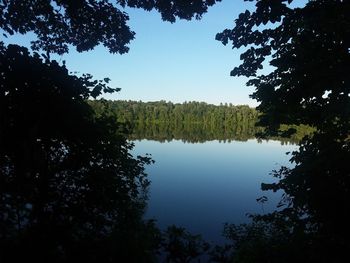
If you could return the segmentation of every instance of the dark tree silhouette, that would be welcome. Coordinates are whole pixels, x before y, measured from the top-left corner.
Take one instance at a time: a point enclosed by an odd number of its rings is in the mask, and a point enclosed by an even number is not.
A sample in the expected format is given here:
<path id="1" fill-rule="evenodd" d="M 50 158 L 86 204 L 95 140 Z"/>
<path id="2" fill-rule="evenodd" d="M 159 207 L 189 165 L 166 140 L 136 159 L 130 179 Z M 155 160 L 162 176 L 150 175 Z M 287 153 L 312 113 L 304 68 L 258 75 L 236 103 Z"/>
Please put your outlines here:
<path id="1" fill-rule="evenodd" d="M 69 74 L 66 68 L 54 62 L 45 62 L 35 53 L 32 57 L 25 48 L 11 45 L 7 48 L 1 47 L 1 69 L 0 154 L 0 257 L 2 262 L 24 260 L 41 260 L 58 262 L 80 260 L 91 262 L 109 261 L 123 258 L 133 261 L 140 260 L 151 261 L 153 252 L 157 247 L 155 240 L 157 232 L 151 223 L 143 223 L 142 218 L 148 181 L 144 172 L 144 165 L 150 163 L 150 159 L 146 157 L 133 158 L 129 152 L 132 147 L 126 140 L 115 120 L 104 116 L 96 118 L 86 100 L 91 94 L 99 95 L 101 90 L 112 91 L 104 81 L 93 81 L 90 76 L 77 77 Z"/>
<path id="2" fill-rule="evenodd" d="M 173 226 L 168 227 L 164 233 L 162 243 L 163 250 L 164 254 L 164 258 L 163 262 L 172 263 L 187 263 L 196 261 L 200 263 L 200 258 L 209 250 L 210 246 L 207 242 L 204 241 L 200 235 L 193 235 L 185 230 L 187 229 L 179 227 Z"/>
<path id="3" fill-rule="evenodd" d="M 218 34 L 216 38 L 226 44 L 231 40 L 235 49 L 248 45 L 252 46 L 241 55 L 243 63 L 230 72 L 232 76 L 244 75 L 251 78 L 247 85 L 256 87 L 256 91 L 251 96 L 260 102 L 258 109 L 265 114 L 261 119 L 263 124 L 272 126 L 282 123 L 304 123 L 313 125 L 320 128 L 333 122 L 336 117 L 342 118 L 339 122 L 346 122 L 349 118 L 349 112 L 343 109 L 348 105 L 348 84 L 349 78 L 347 73 L 349 68 L 349 37 L 350 31 L 348 15 L 350 5 L 349 1 L 333 0 L 324 0 L 310 1 L 304 8 L 292 8 L 286 2 L 290 3 L 294 1 L 257 1 L 255 12 L 251 13 L 247 11 L 241 14 L 237 20 L 235 28 Z M 258 70 L 263 68 L 263 63 L 268 58 L 272 58 L 269 63 L 272 67 L 270 74 L 260 74 Z M 268 23 L 273 23 L 272 28 L 262 27 Z"/>
<path id="4" fill-rule="evenodd" d="M 258 262 L 300 262 L 301 257 L 303 262 L 343 262 L 350 247 L 348 239 L 349 227 L 350 169 L 347 163 L 350 158 L 349 136 L 350 132 L 350 80 L 349 76 L 350 66 L 350 0 L 319 0 L 309 1 L 302 7 L 293 7 L 294 0 L 258 0 L 254 11 L 240 14 L 233 29 L 227 29 L 217 35 L 217 39 L 226 44 L 231 40 L 234 48 L 249 47 L 241 56 L 242 64 L 231 71 L 232 76 L 244 75 L 251 78 L 247 84 L 256 88 L 251 97 L 261 102 L 257 109 L 262 112 L 260 123 L 268 126 L 270 134 L 275 134 L 280 124 L 308 124 L 314 126 L 317 130 L 313 136 L 306 137 L 300 144 L 299 151 L 294 152 L 291 160 L 296 166 L 291 169 L 284 168 L 274 173 L 280 179 L 278 183 L 270 185 L 263 185 L 263 190 L 275 190 L 281 189 L 286 192 L 281 204 L 282 210 L 269 215 L 255 217 L 255 223 L 265 221 L 269 226 L 286 228 L 289 238 L 280 240 L 284 245 L 284 254 L 289 253 L 290 257 L 284 258 L 273 257 L 274 243 L 266 242 L 264 253 L 271 255 Z M 269 74 L 261 72 L 266 59 L 271 66 Z M 240 262 L 251 262 L 247 253 L 239 254 Z M 236 238 L 232 231 L 230 237 Z"/>
<path id="5" fill-rule="evenodd" d="M 0 2 L 0 26 L 6 33 L 11 35 L 15 33 L 25 34 L 32 31 L 38 38 L 31 43 L 34 50 L 42 50 L 48 53 L 56 53 L 60 54 L 68 52 L 68 46 L 73 44 L 79 52 L 90 50 L 99 44 L 103 44 L 112 53 L 118 53 L 122 54 L 128 52 L 129 48 L 127 46 L 130 41 L 134 39 L 135 33 L 131 30 L 127 24 L 129 18 L 126 12 L 123 11 L 125 7 L 140 8 L 148 11 L 155 10 L 161 13 L 163 20 L 173 22 L 178 18 L 183 19 L 201 18 L 202 14 L 206 12 L 208 8 L 220 0 L 176 0 L 172 1 L 166 0 L 41 0 L 29 1 L 8 0 Z"/>

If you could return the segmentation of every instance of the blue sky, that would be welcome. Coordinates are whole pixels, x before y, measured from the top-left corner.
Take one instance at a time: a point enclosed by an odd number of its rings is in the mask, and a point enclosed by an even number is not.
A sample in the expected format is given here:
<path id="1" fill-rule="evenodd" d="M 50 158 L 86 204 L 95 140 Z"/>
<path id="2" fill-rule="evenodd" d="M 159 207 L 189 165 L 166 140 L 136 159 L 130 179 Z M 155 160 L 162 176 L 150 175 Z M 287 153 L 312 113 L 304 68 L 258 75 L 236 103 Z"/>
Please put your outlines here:
<path id="1" fill-rule="evenodd" d="M 67 62 L 68 68 L 82 72 L 88 72 L 99 78 L 106 76 L 112 78 L 112 85 L 122 88 L 121 92 L 107 97 L 114 99 L 124 99 L 148 101 L 163 100 L 176 102 L 193 101 L 203 101 L 216 104 L 222 103 L 244 104 L 255 105 L 253 100 L 249 99 L 249 95 L 253 90 L 245 86 L 246 78 L 230 77 L 229 73 L 234 66 L 239 64 L 239 51 L 232 49 L 215 40 L 215 34 L 227 28 L 231 28 L 234 24 L 234 19 L 251 4 L 241 1 L 225 0 L 211 8 L 200 21 L 178 21 L 174 23 L 163 22 L 159 14 L 155 12 L 147 12 L 143 10 L 127 9 L 130 17 L 129 25 L 136 34 L 136 38 L 130 45 L 130 50 L 128 54 L 120 55 L 109 54 L 107 50 L 102 47 L 98 47 L 93 51 L 80 54 L 75 52 L 71 52 L 63 57 Z"/>
<path id="2" fill-rule="evenodd" d="M 178 21 L 174 23 L 163 22 L 158 12 L 147 12 L 143 10 L 131 9 L 126 9 L 130 17 L 129 24 L 132 30 L 136 32 L 136 37 L 130 45 L 130 52 L 123 55 L 111 54 L 102 46 L 97 47 L 92 51 L 81 53 L 72 50 L 58 59 L 65 60 L 69 70 L 84 73 L 89 73 L 98 79 L 106 77 L 111 78 L 111 86 L 123 89 L 118 93 L 106 96 L 107 99 L 120 99 L 150 101 L 163 100 L 175 102 L 194 101 L 202 101 L 215 104 L 223 103 L 246 104 L 256 107 L 257 103 L 248 96 L 253 92 L 253 88 L 245 86 L 247 79 L 243 77 L 230 77 L 230 71 L 240 63 L 239 57 L 242 50 L 232 50 L 230 45 L 225 46 L 215 40 L 215 34 L 227 28 L 232 28 L 234 24 L 234 19 L 242 12 L 253 7 L 253 3 L 240 0 L 224 0 L 209 9 L 208 13 L 203 16 L 202 20 L 186 21 Z M 7 41 L 22 44 L 29 41 L 29 36 L 15 36 Z M 296 0 L 296 2 L 305 2 L 305 0 Z"/>

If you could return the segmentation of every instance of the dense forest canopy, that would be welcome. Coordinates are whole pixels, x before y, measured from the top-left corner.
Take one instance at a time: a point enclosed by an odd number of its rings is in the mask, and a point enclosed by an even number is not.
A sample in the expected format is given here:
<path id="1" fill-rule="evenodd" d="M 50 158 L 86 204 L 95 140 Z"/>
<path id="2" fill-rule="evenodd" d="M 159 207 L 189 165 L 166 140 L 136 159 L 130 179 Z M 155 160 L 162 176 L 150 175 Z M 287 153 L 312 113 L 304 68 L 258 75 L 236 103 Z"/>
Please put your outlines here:
<path id="1" fill-rule="evenodd" d="M 153 102 L 147 102 L 125 101 L 121 100 L 115 101 L 104 101 L 92 100 L 88 102 L 90 103 L 98 114 L 108 110 L 110 114 L 113 114 L 118 117 L 118 121 L 125 122 L 189 122 L 193 123 L 197 122 L 206 123 L 211 123 L 221 125 L 226 124 L 228 125 L 236 123 L 245 122 L 247 123 L 258 118 L 258 113 L 254 108 L 244 105 L 235 106 L 231 104 L 222 104 L 218 106 L 212 104 L 208 104 L 204 102 L 193 102 L 175 103 L 163 101 Z"/>

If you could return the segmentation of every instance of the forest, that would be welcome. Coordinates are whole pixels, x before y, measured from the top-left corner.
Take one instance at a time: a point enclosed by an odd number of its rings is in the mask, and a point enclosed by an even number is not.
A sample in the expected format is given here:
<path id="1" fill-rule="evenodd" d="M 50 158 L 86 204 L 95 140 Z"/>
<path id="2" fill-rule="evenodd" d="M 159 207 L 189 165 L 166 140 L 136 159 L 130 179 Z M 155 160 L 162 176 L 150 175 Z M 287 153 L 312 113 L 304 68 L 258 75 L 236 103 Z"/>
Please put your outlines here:
<path id="1" fill-rule="evenodd" d="M 110 110 L 111 114 L 117 116 L 119 122 L 133 122 L 158 123 L 162 122 L 179 123 L 185 122 L 188 123 L 204 123 L 213 126 L 229 126 L 235 123 L 242 123 L 247 124 L 258 119 L 258 113 L 256 110 L 245 105 L 238 106 L 228 105 L 228 104 L 217 106 L 203 102 L 185 102 L 182 104 L 162 101 L 156 102 L 146 102 L 148 103 L 132 101 L 90 101 L 90 103 L 98 114 L 106 107 Z"/>
<path id="2" fill-rule="evenodd" d="M 306 125 L 281 125 L 279 130 L 284 131 L 291 129 L 295 129 L 294 133 L 284 136 L 264 136 L 259 138 L 259 134 L 263 134 L 265 128 L 257 125 L 260 113 L 254 108 L 244 105 L 239 105 L 225 104 L 215 105 L 202 102 L 193 102 L 175 103 L 163 101 L 154 102 L 97 100 L 89 100 L 88 102 L 94 110 L 97 116 L 105 115 L 114 117 L 116 121 L 128 126 L 130 130 L 126 137 L 132 140 L 138 140 L 145 139 L 161 141 L 181 140 L 185 142 L 202 142 L 214 140 L 227 141 L 235 140 L 238 141 L 245 141 L 256 138 L 260 139 L 273 139 L 281 141 L 281 143 L 298 143 L 305 136 L 312 133 L 315 129 Z"/>

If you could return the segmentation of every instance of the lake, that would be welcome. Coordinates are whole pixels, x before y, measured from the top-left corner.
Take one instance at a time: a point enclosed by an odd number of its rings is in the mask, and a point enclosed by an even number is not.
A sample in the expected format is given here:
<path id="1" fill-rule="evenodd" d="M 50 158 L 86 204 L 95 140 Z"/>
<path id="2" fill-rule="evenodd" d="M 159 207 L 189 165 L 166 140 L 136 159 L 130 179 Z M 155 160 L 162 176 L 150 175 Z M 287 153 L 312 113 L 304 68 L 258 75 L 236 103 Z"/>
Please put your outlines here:
<path id="1" fill-rule="evenodd" d="M 151 181 L 148 206 L 145 217 L 156 219 L 160 228 L 164 229 L 168 226 L 173 224 L 184 227 L 194 234 L 201 234 L 203 238 L 214 243 L 223 243 L 224 239 L 221 234 L 224 222 L 235 223 L 248 222 L 247 213 L 265 213 L 273 210 L 278 202 L 281 193 L 264 192 L 260 190 L 261 182 L 268 183 L 276 180 L 269 174 L 273 169 L 277 169 L 282 165 L 290 165 L 288 161 L 290 156 L 285 153 L 295 150 L 297 146 L 289 144 L 282 144 L 278 141 L 266 141 L 258 142 L 255 138 L 245 141 L 231 141 L 227 142 L 209 141 L 202 143 L 191 143 L 175 140 L 168 142 L 161 142 L 149 140 L 134 141 L 135 145 L 134 153 L 143 155 L 147 153 L 152 154 L 155 164 L 148 166 L 146 170 Z M 268 197 L 268 202 L 262 205 L 255 200 L 264 195 Z"/>

